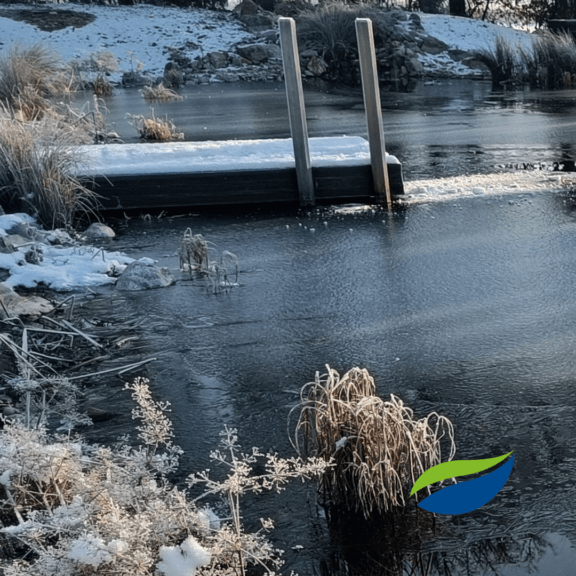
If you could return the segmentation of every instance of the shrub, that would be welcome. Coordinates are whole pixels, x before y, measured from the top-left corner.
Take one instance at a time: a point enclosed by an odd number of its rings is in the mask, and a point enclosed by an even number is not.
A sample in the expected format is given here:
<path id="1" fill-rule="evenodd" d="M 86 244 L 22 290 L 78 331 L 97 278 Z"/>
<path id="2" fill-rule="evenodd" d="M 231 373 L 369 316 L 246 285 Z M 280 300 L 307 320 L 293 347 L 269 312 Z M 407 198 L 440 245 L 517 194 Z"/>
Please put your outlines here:
<path id="1" fill-rule="evenodd" d="M 163 120 L 155 117 L 153 108 L 152 115 L 149 119 L 142 115 L 135 115 L 127 114 L 130 123 L 138 132 L 143 139 L 164 142 L 164 141 L 183 140 L 185 134 L 178 132 L 173 122 L 167 119 Z"/>
<path id="2" fill-rule="evenodd" d="M 111 83 L 107 80 L 106 80 L 102 74 L 99 74 L 93 82 L 92 85 L 94 95 L 99 97 L 106 96 L 111 96 L 113 93 L 113 88 Z"/>
<path id="3" fill-rule="evenodd" d="M 366 519 L 374 514 L 382 514 L 406 506 L 413 483 L 425 470 L 441 462 L 441 446 L 443 438 L 449 449 L 448 460 L 452 459 L 455 452 L 452 425 L 448 419 L 435 413 L 419 420 L 414 419 L 412 410 L 404 406 L 401 400 L 393 395 L 387 402 L 376 396 L 374 381 L 366 370 L 353 368 L 341 377 L 336 371 L 327 366 L 328 373 L 321 377 L 317 372 L 315 381 L 304 386 L 301 391 L 300 413 L 293 444 L 299 452 L 311 453 L 327 461 L 333 461 L 334 465 L 326 470 L 322 477 L 320 486 L 326 493 L 333 505 L 342 506 L 349 511 L 362 513 Z"/>
<path id="4" fill-rule="evenodd" d="M 2 204 L 11 208 L 30 211 L 37 214 L 40 221 L 49 228 L 71 226 L 77 217 L 94 211 L 97 204 L 97 195 L 85 187 L 74 174 L 79 161 L 78 156 L 73 147 L 76 139 L 74 130 L 56 117 L 45 115 L 42 119 L 29 122 L 22 122 L 16 118 L 13 112 L 3 107 L 0 111 L 0 197 Z"/>

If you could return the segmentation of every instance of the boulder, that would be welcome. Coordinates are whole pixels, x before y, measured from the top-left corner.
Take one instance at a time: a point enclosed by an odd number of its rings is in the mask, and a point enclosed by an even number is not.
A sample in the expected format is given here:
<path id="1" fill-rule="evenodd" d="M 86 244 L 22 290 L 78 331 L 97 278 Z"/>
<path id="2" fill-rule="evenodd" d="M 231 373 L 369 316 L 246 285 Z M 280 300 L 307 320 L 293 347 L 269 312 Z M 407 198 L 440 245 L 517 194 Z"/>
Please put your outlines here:
<path id="1" fill-rule="evenodd" d="M 261 63 L 271 58 L 281 58 L 281 50 L 279 46 L 275 44 L 248 44 L 246 45 L 240 45 L 236 48 L 238 53 L 241 56 L 249 60 L 255 64 Z"/>
<path id="2" fill-rule="evenodd" d="M 217 51 L 208 53 L 208 60 L 214 69 L 224 68 L 228 66 L 229 60 L 228 52 L 222 51 Z"/>
<path id="3" fill-rule="evenodd" d="M 150 259 L 144 259 L 130 263 L 119 277 L 116 283 L 116 288 L 119 290 L 133 291 L 151 289 L 165 287 L 174 284 L 175 280 L 168 268 L 158 268 Z"/>
<path id="4" fill-rule="evenodd" d="M 149 79 L 143 75 L 137 72 L 130 71 L 123 73 L 121 82 L 123 86 L 143 86 L 149 84 Z"/>
<path id="5" fill-rule="evenodd" d="M 114 231 L 109 227 L 101 223 L 92 223 L 89 227 L 84 233 L 87 238 L 94 239 L 109 239 L 115 237 Z"/>
<path id="6" fill-rule="evenodd" d="M 244 15 L 239 18 L 245 24 L 249 31 L 254 32 L 260 32 L 268 30 L 275 25 L 275 19 L 273 15 L 269 13 L 261 13 L 253 15 Z"/>
<path id="7" fill-rule="evenodd" d="M 449 50 L 449 46 L 442 41 L 432 36 L 427 36 L 423 41 L 420 47 L 423 51 L 429 54 L 436 55 Z"/>
<path id="8" fill-rule="evenodd" d="M 259 11 L 259 6 L 252 0 L 243 0 L 233 8 L 233 12 L 240 16 L 253 15 L 257 14 Z"/>
<path id="9" fill-rule="evenodd" d="M 3 283 L 0 283 L 0 300 L 2 304 L 0 307 L 0 319 L 7 318 L 6 311 L 9 317 L 24 316 L 40 316 L 41 314 L 50 312 L 53 308 L 52 304 L 45 299 L 38 296 L 32 296 L 24 297 L 19 295 L 13 290 Z"/>
<path id="10" fill-rule="evenodd" d="M 179 65 L 175 62 L 169 61 L 166 65 L 164 69 L 163 78 L 163 83 L 165 87 L 170 88 L 179 88 L 183 81 L 183 77 L 181 69 Z"/>

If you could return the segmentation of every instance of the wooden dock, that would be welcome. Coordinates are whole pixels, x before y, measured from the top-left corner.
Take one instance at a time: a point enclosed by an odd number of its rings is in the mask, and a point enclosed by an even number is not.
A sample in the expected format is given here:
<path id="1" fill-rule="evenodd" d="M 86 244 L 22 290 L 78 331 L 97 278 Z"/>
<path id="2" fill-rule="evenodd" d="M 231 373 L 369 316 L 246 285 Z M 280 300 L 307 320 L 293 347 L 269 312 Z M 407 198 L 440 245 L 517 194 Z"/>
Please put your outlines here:
<path id="1" fill-rule="evenodd" d="M 81 146 L 79 152 L 84 159 L 79 174 L 88 180 L 88 186 L 100 195 L 103 210 L 165 209 L 172 208 L 247 205 L 298 205 L 300 201 L 297 174 L 294 164 L 291 139 L 281 140 L 235 141 L 223 142 Z M 368 142 L 361 138 L 310 138 L 314 204 L 334 204 L 352 202 L 375 203 L 379 200 L 375 194 Z M 387 164 L 392 195 L 403 195 L 402 166 L 395 158 L 389 156 Z"/>

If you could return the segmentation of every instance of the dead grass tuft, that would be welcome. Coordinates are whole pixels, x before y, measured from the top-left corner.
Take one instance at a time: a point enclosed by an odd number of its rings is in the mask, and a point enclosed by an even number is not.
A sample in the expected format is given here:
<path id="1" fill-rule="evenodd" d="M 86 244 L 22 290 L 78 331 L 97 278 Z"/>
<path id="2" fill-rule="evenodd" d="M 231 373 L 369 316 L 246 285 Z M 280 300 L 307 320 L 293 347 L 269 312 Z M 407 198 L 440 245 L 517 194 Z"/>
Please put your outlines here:
<path id="1" fill-rule="evenodd" d="M 303 450 L 327 461 L 333 460 L 335 465 L 325 471 L 320 484 L 333 505 L 342 506 L 351 512 L 361 513 L 367 518 L 375 514 L 383 514 L 406 505 L 411 488 L 419 475 L 432 466 L 441 462 L 441 443 L 449 446 L 448 461 L 453 458 L 455 451 L 452 424 L 448 419 L 434 412 L 420 420 L 414 420 L 413 411 L 394 395 L 387 402 L 377 396 L 374 380 L 365 369 L 353 368 L 341 377 L 338 372 L 327 366 L 328 373 L 322 376 L 316 373 L 315 381 L 305 385 L 301 391 L 300 413 L 293 444 L 299 452 Z"/>
<path id="2" fill-rule="evenodd" d="M 159 102 L 176 101 L 184 99 L 182 96 L 178 95 L 175 91 L 165 87 L 163 83 L 159 83 L 158 85 L 154 86 L 145 86 L 143 89 L 142 94 L 144 98 L 147 102 Z"/>
<path id="3" fill-rule="evenodd" d="M 21 111 L 26 120 L 41 118 L 50 107 L 47 97 L 51 95 L 67 93 L 74 89 L 74 78 L 64 67 L 57 53 L 47 48 L 42 44 L 38 43 L 28 46 L 14 45 L 0 60 L 0 101 L 10 108 Z"/>
<path id="4" fill-rule="evenodd" d="M 107 96 L 111 96 L 113 93 L 113 88 L 111 83 L 100 73 L 93 82 L 92 87 L 94 95 L 100 97 Z"/>
<path id="5" fill-rule="evenodd" d="M 0 107 L 0 203 L 11 208 L 30 211 L 37 214 L 41 222 L 49 228 L 70 227 L 78 215 L 94 213 L 97 203 L 97 195 L 85 187 L 74 175 L 79 160 L 73 146 L 76 140 L 75 130 L 58 118 L 47 114 L 40 120 L 25 122 L 20 121 L 17 114 L 4 107 Z"/>
<path id="6" fill-rule="evenodd" d="M 184 140 L 184 134 L 177 131 L 176 127 L 171 120 L 165 120 L 156 118 L 152 108 L 152 117 L 148 118 L 142 115 L 135 115 L 127 114 L 130 123 L 138 132 L 143 139 L 163 142 L 167 141 L 180 140 Z"/>

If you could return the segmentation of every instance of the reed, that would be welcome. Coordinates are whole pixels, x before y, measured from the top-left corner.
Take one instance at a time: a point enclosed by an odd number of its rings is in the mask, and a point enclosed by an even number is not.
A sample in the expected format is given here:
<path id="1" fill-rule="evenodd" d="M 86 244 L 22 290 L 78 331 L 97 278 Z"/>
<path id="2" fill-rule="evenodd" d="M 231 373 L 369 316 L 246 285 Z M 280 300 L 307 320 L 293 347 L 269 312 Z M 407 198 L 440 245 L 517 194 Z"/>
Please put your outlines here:
<path id="1" fill-rule="evenodd" d="M 500 89 L 509 85 L 518 85 L 523 83 L 525 79 L 525 63 L 520 52 L 513 47 L 508 40 L 501 36 L 497 36 L 494 50 L 485 49 L 475 53 L 476 57 L 488 67 L 491 73 L 493 88 Z"/>
<path id="2" fill-rule="evenodd" d="M 327 373 L 321 376 L 317 373 L 314 381 L 305 385 L 301 390 L 300 413 L 292 443 L 298 452 L 310 453 L 335 464 L 324 472 L 319 486 L 327 495 L 332 505 L 342 506 L 350 512 L 363 514 L 365 518 L 386 513 L 407 505 L 410 490 L 416 480 L 425 470 L 441 462 L 443 445 L 448 448 L 448 461 L 455 455 L 453 427 L 448 419 L 434 412 L 419 420 L 415 419 L 412 410 L 393 394 L 387 402 L 376 396 L 375 382 L 366 369 L 353 368 L 341 377 L 337 371 L 327 366 Z"/>

